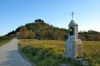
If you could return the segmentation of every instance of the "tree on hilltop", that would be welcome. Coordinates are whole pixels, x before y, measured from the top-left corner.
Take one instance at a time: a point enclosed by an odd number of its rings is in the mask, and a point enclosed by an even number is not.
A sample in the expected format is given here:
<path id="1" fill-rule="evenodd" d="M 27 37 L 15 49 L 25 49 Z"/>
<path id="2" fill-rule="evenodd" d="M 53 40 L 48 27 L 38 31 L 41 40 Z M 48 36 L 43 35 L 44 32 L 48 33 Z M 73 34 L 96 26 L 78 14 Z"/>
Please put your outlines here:
<path id="1" fill-rule="evenodd" d="M 25 38 L 26 39 L 28 35 L 28 31 L 26 27 L 24 26 L 22 26 L 20 30 L 21 35 L 24 39 L 25 42 Z"/>
<path id="2" fill-rule="evenodd" d="M 20 32 L 16 32 L 15 35 L 17 37 L 18 37 L 22 34 Z"/>
<path id="3" fill-rule="evenodd" d="M 33 37 L 34 39 L 35 33 L 31 30 L 29 30 L 28 37 L 29 35 L 30 41 Z"/>

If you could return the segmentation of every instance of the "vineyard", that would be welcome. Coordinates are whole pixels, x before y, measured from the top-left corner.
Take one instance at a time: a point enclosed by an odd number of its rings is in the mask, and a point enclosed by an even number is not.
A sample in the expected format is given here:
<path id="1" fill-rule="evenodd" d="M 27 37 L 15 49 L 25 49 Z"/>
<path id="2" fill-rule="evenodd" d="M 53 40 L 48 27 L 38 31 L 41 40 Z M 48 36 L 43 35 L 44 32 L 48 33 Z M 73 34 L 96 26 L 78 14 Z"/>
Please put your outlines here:
<path id="1" fill-rule="evenodd" d="M 22 40 L 20 40 L 20 47 L 23 53 L 34 63 L 38 66 L 59 66 L 59 63 L 68 63 L 72 65 L 73 66 L 77 66 L 77 64 L 75 64 L 75 63 L 62 58 L 65 54 L 64 55 L 65 51 L 65 41 L 51 40 L 29 40 L 27 39 L 26 41 Z M 100 66 L 100 48 L 99 50 L 100 46 L 100 41 L 83 41 L 83 44 L 85 49 L 85 53 L 84 57 L 81 53 L 78 57 L 79 58 L 84 58 L 88 61 L 90 66 Z"/>

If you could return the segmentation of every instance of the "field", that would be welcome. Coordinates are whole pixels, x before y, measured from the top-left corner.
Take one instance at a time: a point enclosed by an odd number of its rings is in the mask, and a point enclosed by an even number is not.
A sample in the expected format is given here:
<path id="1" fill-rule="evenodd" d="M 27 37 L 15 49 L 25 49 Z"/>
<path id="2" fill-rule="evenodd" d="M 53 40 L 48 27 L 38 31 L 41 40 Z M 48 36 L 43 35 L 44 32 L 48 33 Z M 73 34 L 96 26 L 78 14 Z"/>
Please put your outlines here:
<path id="1" fill-rule="evenodd" d="M 1 46 L 11 41 L 12 40 L 0 40 L 0 46 Z"/>
<path id="2" fill-rule="evenodd" d="M 61 57 L 66 54 L 64 54 L 65 52 L 65 41 L 49 40 L 26 40 L 24 43 L 24 40 L 20 40 L 20 47 L 23 53 L 34 63 L 38 66 L 59 66 L 59 63 L 68 63 L 72 65 L 73 66 L 77 66 L 77 64 L 74 64 L 76 63 L 70 61 L 63 58 Z M 100 66 L 100 41 L 83 41 L 83 43 L 85 50 L 85 55 L 80 54 L 78 57 L 79 58 L 84 58 L 89 62 L 89 66 Z M 81 46 L 80 47 L 81 49 Z"/>

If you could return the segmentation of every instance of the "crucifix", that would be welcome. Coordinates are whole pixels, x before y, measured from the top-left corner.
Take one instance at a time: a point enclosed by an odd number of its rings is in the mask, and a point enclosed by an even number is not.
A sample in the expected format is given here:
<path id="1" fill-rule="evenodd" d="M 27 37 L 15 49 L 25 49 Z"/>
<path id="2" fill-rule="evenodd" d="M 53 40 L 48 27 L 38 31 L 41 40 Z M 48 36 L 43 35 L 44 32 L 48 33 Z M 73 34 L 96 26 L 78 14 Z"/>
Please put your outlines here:
<path id="1" fill-rule="evenodd" d="M 73 10 L 71 16 L 72 14 L 72 21 L 73 19 L 73 14 L 76 14 L 74 13 L 73 12 Z"/>

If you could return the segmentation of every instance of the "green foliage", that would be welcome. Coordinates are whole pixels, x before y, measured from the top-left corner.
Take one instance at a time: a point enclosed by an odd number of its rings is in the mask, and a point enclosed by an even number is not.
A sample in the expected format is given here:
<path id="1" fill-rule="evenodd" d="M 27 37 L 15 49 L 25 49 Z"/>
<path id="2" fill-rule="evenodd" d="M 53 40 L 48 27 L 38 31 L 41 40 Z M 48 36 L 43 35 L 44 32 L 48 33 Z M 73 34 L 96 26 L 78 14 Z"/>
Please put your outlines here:
<path id="1" fill-rule="evenodd" d="M 67 31 L 72 32 L 72 29 L 71 28 Z"/>
<path id="2" fill-rule="evenodd" d="M 94 31 L 95 30 L 90 30 L 86 32 L 86 31 L 81 32 L 83 31 L 79 32 L 79 34 L 78 35 L 80 39 L 82 39 L 84 41 L 100 41 L 100 32 Z"/>

